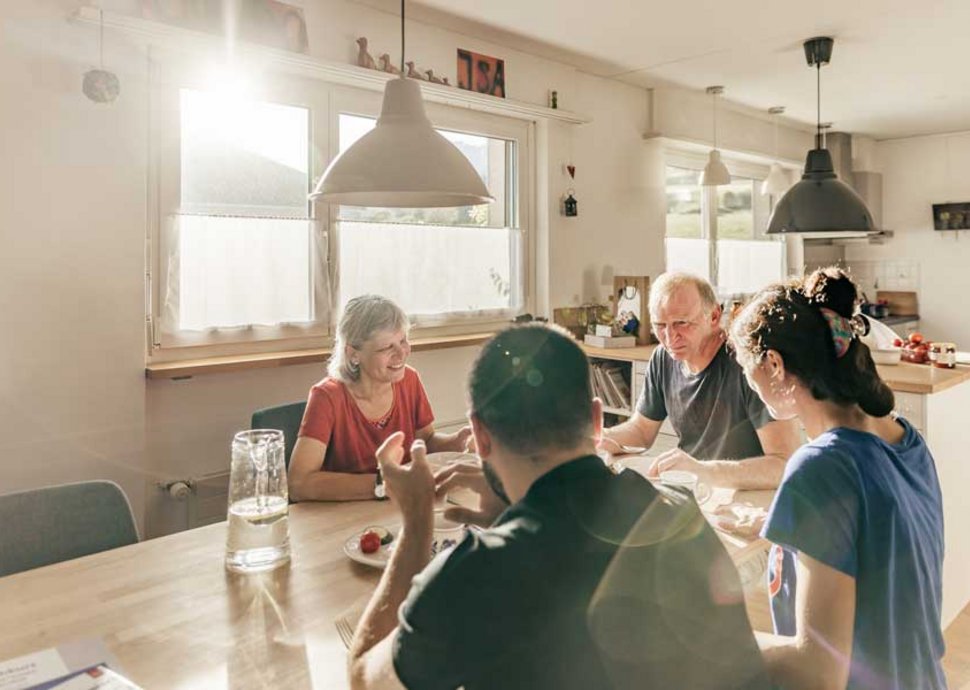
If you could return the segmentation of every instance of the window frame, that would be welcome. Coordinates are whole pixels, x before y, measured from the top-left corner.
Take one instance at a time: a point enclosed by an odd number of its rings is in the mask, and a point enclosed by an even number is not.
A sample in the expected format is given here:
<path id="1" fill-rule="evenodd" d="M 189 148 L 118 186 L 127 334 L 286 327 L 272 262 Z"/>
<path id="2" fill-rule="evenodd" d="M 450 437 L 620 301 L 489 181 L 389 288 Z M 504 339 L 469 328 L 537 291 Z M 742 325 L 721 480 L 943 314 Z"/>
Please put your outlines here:
<path id="1" fill-rule="evenodd" d="M 148 126 L 149 130 L 145 288 L 147 362 L 156 363 L 226 355 L 256 354 L 316 348 L 332 345 L 339 308 L 339 243 L 336 204 L 310 203 L 308 219 L 318 252 L 313 256 L 314 320 L 305 324 L 256 325 L 175 332 L 163 330 L 164 297 L 171 269 L 169 245 L 174 235 L 165 228 L 170 213 L 177 212 L 180 168 L 179 93 L 182 88 L 205 88 L 197 76 L 198 55 L 189 60 L 171 51 L 153 48 L 149 51 Z M 517 218 L 518 252 L 513 258 L 515 279 L 512 287 L 519 297 L 509 309 L 414 319 L 412 334 L 419 337 L 448 336 L 490 331 L 506 325 L 512 316 L 535 309 L 536 249 L 535 245 L 536 119 L 513 117 L 424 101 L 431 121 L 444 129 L 516 140 L 517 165 L 514 176 L 518 191 L 513 210 Z M 375 118 L 380 109 L 381 93 L 281 71 L 265 81 L 267 85 L 252 92 L 252 97 L 270 102 L 309 108 L 310 145 L 309 156 L 311 189 L 339 150 L 338 118 L 342 111 Z"/>
<path id="2" fill-rule="evenodd" d="M 752 237 L 746 241 L 784 242 L 783 238 L 772 237 L 765 233 L 774 202 L 760 193 L 760 184 L 767 177 L 770 167 L 769 161 L 763 163 L 737 156 L 728 151 L 721 150 L 722 158 L 732 178 L 744 178 L 753 180 L 752 201 Z M 718 243 L 717 192 L 719 188 L 701 186 L 701 239 L 708 243 L 710 275 L 706 276 L 721 298 L 728 295 L 721 293 Z M 664 177 L 666 190 L 666 173 L 668 166 L 696 171 L 702 171 L 707 164 L 709 151 L 694 147 L 686 148 L 667 146 L 664 150 Z M 787 274 L 788 268 L 787 252 L 782 250 L 782 275 Z M 664 240 L 667 239 L 665 210 Z"/>
<path id="3" fill-rule="evenodd" d="M 313 320 L 302 323 L 217 327 L 196 331 L 167 329 L 164 312 L 170 276 L 176 279 L 176 252 L 171 244 L 178 239 L 171 226 L 180 204 L 181 151 L 180 94 L 182 89 L 207 90 L 204 72 L 197 67 L 198 61 L 188 62 L 166 51 L 150 56 L 149 101 L 150 134 L 149 209 L 149 234 L 147 240 L 146 310 L 149 341 L 149 361 L 163 361 L 194 357 L 319 346 L 321 338 L 330 337 L 333 306 L 330 297 L 330 275 L 325 228 L 316 220 L 312 206 L 308 202 L 306 221 L 309 226 Z M 293 75 L 283 74 L 247 92 L 247 97 L 276 104 L 306 108 L 309 112 L 308 188 L 315 172 L 313 150 L 319 146 L 314 137 L 329 108 L 329 93 L 313 80 Z"/>
<path id="4" fill-rule="evenodd" d="M 514 281 L 510 278 L 510 284 L 516 295 L 512 305 L 506 309 L 436 315 L 409 315 L 413 333 L 427 336 L 464 334 L 504 327 L 516 315 L 533 311 L 535 289 L 534 197 L 535 171 L 535 122 L 429 102 L 425 100 L 425 109 L 435 127 L 457 132 L 515 141 L 516 164 L 506 176 L 505 197 L 509 199 L 509 216 L 517 222 L 510 223 L 513 237 L 517 235 L 518 248 L 512 257 Z M 339 116 L 345 114 L 374 118 L 379 115 L 383 94 L 346 87 L 335 87 L 332 92 L 329 126 L 330 136 L 329 156 L 331 160 L 339 154 Z M 328 252 L 333 258 L 332 294 L 337 305 L 346 300 L 340 293 L 339 269 L 340 239 L 338 204 L 317 204 L 317 208 L 325 219 L 330 244 Z M 512 185 L 518 185 L 518 194 L 512 194 Z"/>

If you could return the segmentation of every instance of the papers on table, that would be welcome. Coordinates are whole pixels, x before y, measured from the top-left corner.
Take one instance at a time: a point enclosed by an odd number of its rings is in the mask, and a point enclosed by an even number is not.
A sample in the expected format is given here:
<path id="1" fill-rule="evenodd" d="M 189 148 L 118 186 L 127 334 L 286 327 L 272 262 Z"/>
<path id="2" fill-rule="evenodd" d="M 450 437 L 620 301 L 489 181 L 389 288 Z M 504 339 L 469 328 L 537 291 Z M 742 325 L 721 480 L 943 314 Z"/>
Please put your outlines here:
<path id="1" fill-rule="evenodd" d="M 0 662 L 0 690 L 138 690 L 139 686 L 124 678 L 117 670 L 117 663 L 100 640 L 82 640 L 65 644 L 55 648 L 43 650 Z"/>

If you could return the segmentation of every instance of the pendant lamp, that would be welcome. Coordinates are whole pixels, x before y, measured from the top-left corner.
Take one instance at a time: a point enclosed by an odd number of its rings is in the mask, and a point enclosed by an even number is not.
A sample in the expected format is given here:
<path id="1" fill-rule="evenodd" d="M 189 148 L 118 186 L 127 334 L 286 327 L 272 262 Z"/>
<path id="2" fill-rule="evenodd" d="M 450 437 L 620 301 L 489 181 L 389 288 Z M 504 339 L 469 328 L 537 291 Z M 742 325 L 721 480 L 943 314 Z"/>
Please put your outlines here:
<path id="1" fill-rule="evenodd" d="M 700 176 L 700 185 L 705 186 L 716 186 L 729 184 L 731 180 L 730 173 L 721 159 L 721 155 L 717 147 L 717 98 L 723 91 L 723 86 L 709 86 L 705 91 L 712 96 L 713 106 L 713 147 L 709 155 L 709 159 Z"/>
<path id="2" fill-rule="evenodd" d="M 804 43 L 806 62 L 817 69 L 817 131 L 815 148 L 807 153 L 803 178 L 789 189 L 776 205 L 771 216 L 766 233 L 771 234 L 794 233 L 810 233 L 822 236 L 848 232 L 864 234 L 874 230 L 873 219 L 860 196 L 847 185 L 837 178 L 830 153 L 825 147 L 821 133 L 820 90 L 820 67 L 830 62 L 834 40 L 828 37 L 811 38 Z"/>
<path id="3" fill-rule="evenodd" d="M 405 76 L 405 7 L 401 0 L 401 76 L 386 81 L 381 112 L 375 127 L 332 161 L 309 196 L 310 200 L 346 205 L 374 207 L 455 207 L 484 204 L 494 200 L 480 177 L 466 157 L 450 142 L 434 129 L 426 114 L 418 81 Z"/>
<path id="4" fill-rule="evenodd" d="M 763 182 L 761 189 L 762 195 L 770 196 L 776 198 L 780 197 L 790 186 L 790 181 L 787 173 L 776 160 L 771 164 L 768 175 Z M 785 108 L 779 106 L 770 108 L 768 112 L 772 115 L 774 128 L 773 139 L 773 155 L 777 160 L 778 154 L 778 116 L 785 112 Z"/>

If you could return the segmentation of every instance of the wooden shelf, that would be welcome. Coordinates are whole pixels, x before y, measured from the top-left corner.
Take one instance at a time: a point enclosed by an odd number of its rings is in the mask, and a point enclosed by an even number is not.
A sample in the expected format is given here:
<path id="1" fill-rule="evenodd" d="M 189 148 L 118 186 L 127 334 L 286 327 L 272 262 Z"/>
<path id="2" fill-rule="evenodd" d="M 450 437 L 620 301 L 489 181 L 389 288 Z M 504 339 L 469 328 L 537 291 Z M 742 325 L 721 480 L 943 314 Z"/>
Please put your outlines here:
<path id="1" fill-rule="evenodd" d="M 332 348 L 312 349 L 229 356 L 148 364 L 145 369 L 145 377 L 152 380 L 167 379 L 184 379 L 203 374 L 222 373 L 314 363 L 327 362 L 332 352 Z M 481 345 L 494 335 L 492 332 L 466 335 L 426 338 L 419 338 L 411 341 L 412 351 L 423 351 Z"/>
<path id="2" fill-rule="evenodd" d="M 397 77 L 385 72 L 314 58 L 307 55 L 239 41 L 237 45 L 249 56 L 262 59 L 285 72 L 373 91 L 383 91 L 386 80 Z M 590 123 L 590 118 L 568 111 L 502 98 L 418 80 L 424 97 L 428 101 L 527 120 L 544 119 L 574 124 Z M 127 36 L 157 45 L 202 51 L 210 51 L 224 46 L 224 40 L 220 36 L 119 13 L 105 11 L 102 16 L 105 28 L 119 31 Z M 101 11 L 96 7 L 82 6 L 73 13 L 71 19 L 82 24 L 98 26 L 101 19 Z"/>

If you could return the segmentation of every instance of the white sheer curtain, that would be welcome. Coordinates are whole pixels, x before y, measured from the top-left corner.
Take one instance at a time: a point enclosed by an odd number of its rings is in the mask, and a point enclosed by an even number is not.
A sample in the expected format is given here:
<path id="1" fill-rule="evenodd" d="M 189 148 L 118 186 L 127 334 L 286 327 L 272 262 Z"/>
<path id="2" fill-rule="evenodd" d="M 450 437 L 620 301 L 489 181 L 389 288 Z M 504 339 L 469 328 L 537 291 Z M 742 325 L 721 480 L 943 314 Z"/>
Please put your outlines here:
<path id="1" fill-rule="evenodd" d="M 373 223 L 343 220 L 340 224 L 339 260 L 341 301 L 366 293 L 389 295 L 409 314 L 420 316 L 464 314 L 471 315 L 509 310 L 517 305 L 515 273 L 518 269 L 516 231 L 506 228 L 417 225 L 390 223 Z"/>
<path id="2" fill-rule="evenodd" d="M 173 221 L 169 235 L 167 292 L 163 297 L 163 325 L 168 332 L 308 322 L 312 320 L 315 300 L 311 261 L 322 255 L 320 244 L 309 220 L 179 215 Z"/>

